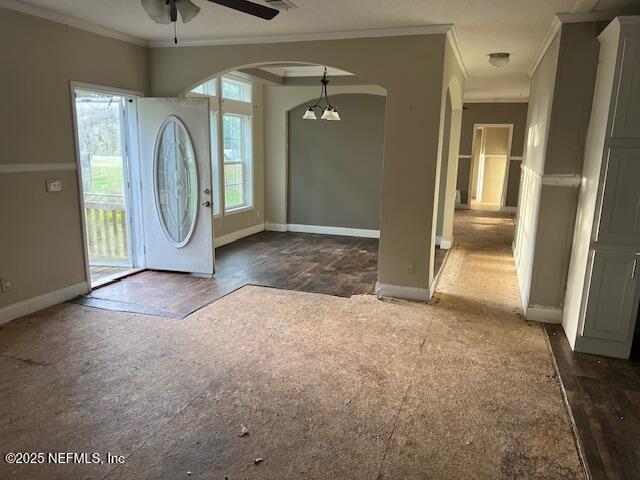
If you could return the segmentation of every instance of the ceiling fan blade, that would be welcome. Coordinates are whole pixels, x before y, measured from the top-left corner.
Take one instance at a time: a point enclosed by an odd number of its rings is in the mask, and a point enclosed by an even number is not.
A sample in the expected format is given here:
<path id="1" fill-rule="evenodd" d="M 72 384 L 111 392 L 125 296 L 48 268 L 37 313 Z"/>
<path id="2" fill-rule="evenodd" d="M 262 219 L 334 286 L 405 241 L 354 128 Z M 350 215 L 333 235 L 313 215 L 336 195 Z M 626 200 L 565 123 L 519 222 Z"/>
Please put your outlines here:
<path id="1" fill-rule="evenodd" d="M 177 9 L 181 16 L 184 23 L 188 22 L 197 16 L 200 11 L 200 8 L 194 4 L 189 0 L 177 0 L 176 5 Z"/>
<path id="2" fill-rule="evenodd" d="M 239 11 L 268 20 L 272 19 L 280 13 L 279 10 L 271 8 L 245 0 L 208 0 L 211 2 Z"/>
<path id="3" fill-rule="evenodd" d="M 142 7 L 146 11 L 149 16 L 153 20 L 157 23 L 166 24 L 170 24 L 169 11 L 169 6 L 165 0 L 141 0 Z"/>

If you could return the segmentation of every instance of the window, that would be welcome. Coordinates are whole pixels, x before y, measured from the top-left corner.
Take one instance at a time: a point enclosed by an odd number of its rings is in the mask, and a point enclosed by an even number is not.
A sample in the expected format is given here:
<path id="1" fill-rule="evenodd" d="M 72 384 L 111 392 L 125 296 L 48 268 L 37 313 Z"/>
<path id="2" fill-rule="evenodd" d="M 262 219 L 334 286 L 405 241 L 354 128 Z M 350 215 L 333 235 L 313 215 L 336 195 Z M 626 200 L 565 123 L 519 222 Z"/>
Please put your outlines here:
<path id="1" fill-rule="evenodd" d="M 253 113 L 252 82 L 231 75 L 213 78 L 199 85 L 186 94 L 190 96 L 208 96 L 210 109 L 211 141 L 213 215 L 217 217 L 221 214 L 236 213 L 253 207 L 253 156 L 252 133 Z"/>
<path id="2" fill-rule="evenodd" d="M 208 96 L 216 96 L 216 90 L 217 79 L 213 78 L 199 85 L 190 91 L 193 93 Z"/>
<path id="3" fill-rule="evenodd" d="M 251 83 L 239 80 L 224 76 L 226 77 L 222 77 L 222 97 L 225 99 L 249 103 L 252 103 L 252 88 Z"/>
<path id="4" fill-rule="evenodd" d="M 224 196 L 225 212 L 252 206 L 252 177 L 251 172 L 252 162 L 251 117 L 232 113 L 223 113 L 223 153 L 224 175 Z"/>

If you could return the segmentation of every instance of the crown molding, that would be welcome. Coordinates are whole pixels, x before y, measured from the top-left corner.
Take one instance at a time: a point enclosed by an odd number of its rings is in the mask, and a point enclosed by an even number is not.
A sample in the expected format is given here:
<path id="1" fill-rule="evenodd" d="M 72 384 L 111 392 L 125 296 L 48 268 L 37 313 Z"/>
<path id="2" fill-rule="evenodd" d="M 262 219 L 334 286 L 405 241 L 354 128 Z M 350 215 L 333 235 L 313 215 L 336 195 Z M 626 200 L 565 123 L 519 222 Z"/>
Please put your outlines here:
<path id="1" fill-rule="evenodd" d="M 602 12 L 587 12 L 565 13 L 558 13 L 556 16 L 562 24 L 566 24 L 588 22 L 609 21 L 613 20 L 616 16 L 616 14 L 609 11 L 604 11 Z"/>
<path id="2" fill-rule="evenodd" d="M 560 30 L 562 23 L 558 17 L 559 16 L 554 16 L 552 23 L 540 47 L 528 72 L 529 77 L 533 77 L 536 70 L 556 36 Z"/>
<path id="3" fill-rule="evenodd" d="M 140 46 L 144 47 L 148 47 L 148 42 L 144 39 L 122 33 L 73 17 L 57 13 L 30 5 L 24 3 L 18 0 L 0 0 L 0 8 L 4 8 L 40 18 L 96 34 L 102 36 L 115 39 Z"/>
<path id="4" fill-rule="evenodd" d="M 468 70 L 467 70 L 463 54 L 456 34 L 455 28 L 452 24 L 451 27 L 446 34 L 449 42 L 453 51 L 459 66 L 466 80 L 468 77 Z"/>
<path id="5" fill-rule="evenodd" d="M 368 38 L 446 34 L 453 28 L 453 24 L 439 24 L 414 27 L 406 27 L 360 30 L 334 32 L 299 34 L 244 37 L 235 37 L 211 39 L 203 39 L 183 40 L 176 46 L 172 40 L 151 41 L 147 45 L 152 48 L 175 48 L 199 46 L 213 46 L 282 43 L 333 40 Z"/>
<path id="6" fill-rule="evenodd" d="M 567 24 L 588 22 L 611 21 L 616 17 L 615 13 L 609 12 L 577 12 L 575 13 L 559 13 L 555 16 L 544 40 L 540 47 L 528 72 L 529 76 L 532 77 L 563 24 Z"/>

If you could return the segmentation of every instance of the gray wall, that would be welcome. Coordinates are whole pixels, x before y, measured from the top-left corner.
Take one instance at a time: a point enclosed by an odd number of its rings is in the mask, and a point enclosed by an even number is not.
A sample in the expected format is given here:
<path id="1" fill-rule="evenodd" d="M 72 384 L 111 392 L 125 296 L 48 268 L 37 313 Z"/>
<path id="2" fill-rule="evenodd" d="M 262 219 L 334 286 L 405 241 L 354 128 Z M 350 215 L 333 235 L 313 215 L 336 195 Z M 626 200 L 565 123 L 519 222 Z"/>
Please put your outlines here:
<path id="1" fill-rule="evenodd" d="M 342 120 L 338 122 L 302 120 L 307 105 L 301 105 L 288 113 L 289 162 L 288 191 L 288 223 L 295 224 L 342 227 L 379 230 L 381 205 L 385 117 L 385 97 L 365 94 L 344 94 L 331 97 L 332 103 L 338 106 Z"/>

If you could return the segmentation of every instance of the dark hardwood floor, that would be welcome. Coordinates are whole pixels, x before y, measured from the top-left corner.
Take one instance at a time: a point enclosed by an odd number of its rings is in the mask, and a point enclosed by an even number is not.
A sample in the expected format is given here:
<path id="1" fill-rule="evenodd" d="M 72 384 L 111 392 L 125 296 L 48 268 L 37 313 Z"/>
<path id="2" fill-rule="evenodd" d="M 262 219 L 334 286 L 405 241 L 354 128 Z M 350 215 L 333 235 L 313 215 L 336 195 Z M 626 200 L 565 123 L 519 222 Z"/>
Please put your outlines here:
<path id="1" fill-rule="evenodd" d="M 292 233 L 262 232 L 216 249 L 216 278 L 200 278 L 187 274 L 169 272 L 145 271 L 95 290 L 87 297 L 78 297 L 75 302 L 92 307 L 178 318 L 183 317 L 247 284 L 348 297 L 353 295 L 374 293 L 377 271 L 378 239 Z"/>
<path id="2" fill-rule="evenodd" d="M 592 479 L 640 479 L 640 361 L 628 361 L 573 352 L 560 325 L 545 325 L 559 372 L 575 422 L 583 452 Z"/>

